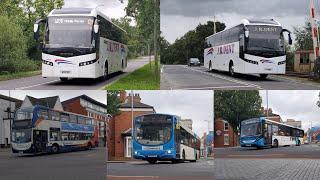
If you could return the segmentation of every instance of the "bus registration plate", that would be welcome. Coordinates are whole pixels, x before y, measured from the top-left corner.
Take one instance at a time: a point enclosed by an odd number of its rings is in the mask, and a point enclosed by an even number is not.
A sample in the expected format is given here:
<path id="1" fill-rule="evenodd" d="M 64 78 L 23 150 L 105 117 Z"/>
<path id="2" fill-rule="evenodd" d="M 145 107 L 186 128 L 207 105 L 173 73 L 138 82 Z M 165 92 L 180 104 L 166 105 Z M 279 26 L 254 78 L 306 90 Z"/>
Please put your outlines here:
<path id="1" fill-rule="evenodd" d="M 163 150 L 163 146 L 142 146 L 142 150 Z"/>

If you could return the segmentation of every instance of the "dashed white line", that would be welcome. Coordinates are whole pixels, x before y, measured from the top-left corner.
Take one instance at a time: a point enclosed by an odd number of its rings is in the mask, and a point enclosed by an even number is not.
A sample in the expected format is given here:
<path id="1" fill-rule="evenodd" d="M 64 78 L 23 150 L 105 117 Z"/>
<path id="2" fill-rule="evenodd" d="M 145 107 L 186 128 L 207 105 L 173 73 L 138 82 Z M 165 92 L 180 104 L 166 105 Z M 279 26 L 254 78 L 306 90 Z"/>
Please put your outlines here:
<path id="1" fill-rule="evenodd" d="M 29 86 L 22 87 L 16 88 L 14 89 L 16 90 L 20 90 L 29 89 L 30 88 L 39 86 L 52 83 L 60 81 L 61 80 L 54 80 L 52 81 L 46 82 L 33 85 Z"/>

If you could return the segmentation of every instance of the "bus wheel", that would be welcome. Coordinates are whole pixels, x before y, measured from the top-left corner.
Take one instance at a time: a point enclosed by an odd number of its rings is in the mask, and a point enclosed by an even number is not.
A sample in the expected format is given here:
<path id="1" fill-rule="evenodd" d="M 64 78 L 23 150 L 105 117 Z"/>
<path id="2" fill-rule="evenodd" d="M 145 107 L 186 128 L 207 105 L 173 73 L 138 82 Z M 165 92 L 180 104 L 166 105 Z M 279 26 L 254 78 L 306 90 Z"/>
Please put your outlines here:
<path id="1" fill-rule="evenodd" d="M 298 140 L 298 142 L 296 146 L 300 146 L 301 144 L 300 140 Z"/>
<path id="2" fill-rule="evenodd" d="M 273 143 L 273 147 L 279 148 L 278 147 L 279 145 L 277 140 L 274 140 Z"/>
<path id="3" fill-rule="evenodd" d="M 108 64 L 106 61 L 105 65 L 104 74 L 104 80 L 107 80 L 108 74 Z"/>
<path id="4" fill-rule="evenodd" d="M 158 161 L 155 159 L 148 159 L 147 161 L 151 164 L 154 164 Z"/>
<path id="5" fill-rule="evenodd" d="M 185 153 L 184 149 L 183 152 L 182 157 L 184 163 L 186 160 Z"/>
<path id="6" fill-rule="evenodd" d="M 59 146 L 56 144 L 55 143 L 52 147 L 52 152 L 54 153 L 58 153 L 59 151 Z"/>
<path id="7" fill-rule="evenodd" d="M 264 79 L 263 80 L 267 78 L 268 76 L 268 74 L 260 74 L 260 79 Z"/>
<path id="8" fill-rule="evenodd" d="M 64 78 L 60 77 L 60 79 L 63 83 L 64 82 L 68 81 L 68 78 Z"/>
<path id="9" fill-rule="evenodd" d="M 229 64 L 229 72 L 230 76 L 234 77 L 233 76 L 235 75 L 233 62 L 231 61 Z"/>
<path id="10" fill-rule="evenodd" d="M 212 62 L 210 60 L 209 65 L 209 72 L 212 72 Z"/>

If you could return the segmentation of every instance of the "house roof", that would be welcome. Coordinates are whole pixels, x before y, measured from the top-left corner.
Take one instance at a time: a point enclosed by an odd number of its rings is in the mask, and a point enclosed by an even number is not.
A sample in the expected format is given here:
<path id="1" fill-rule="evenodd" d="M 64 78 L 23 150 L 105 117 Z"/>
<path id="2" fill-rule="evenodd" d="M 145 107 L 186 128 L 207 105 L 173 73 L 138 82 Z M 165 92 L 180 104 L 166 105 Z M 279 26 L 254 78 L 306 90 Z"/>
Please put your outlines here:
<path id="1" fill-rule="evenodd" d="M 15 98 L 10 97 L 0 94 L 0 99 L 3 99 L 8 101 L 15 102 L 16 109 L 17 108 L 21 106 L 23 101 Z"/>
<path id="2" fill-rule="evenodd" d="M 69 102 L 73 101 L 77 99 L 83 99 L 91 103 L 98 105 L 102 107 L 107 108 L 107 105 L 97 101 L 94 99 L 88 96 L 83 94 L 83 95 L 72 98 L 62 102 L 63 106 L 64 105 Z"/>
<path id="3" fill-rule="evenodd" d="M 136 108 L 150 108 L 154 109 L 154 107 L 140 102 L 135 102 L 134 100 L 133 105 L 133 107 Z M 131 100 L 129 100 L 119 105 L 119 108 L 131 108 L 132 105 Z"/>
<path id="4" fill-rule="evenodd" d="M 56 103 L 59 98 L 59 96 L 48 97 L 44 98 L 36 98 L 29 96 L 26 97 L 30 100 L 30 101 L 33 106 L 38 105 L 39 105 L 50 108 L 54 108 L 54 107 Z"/>

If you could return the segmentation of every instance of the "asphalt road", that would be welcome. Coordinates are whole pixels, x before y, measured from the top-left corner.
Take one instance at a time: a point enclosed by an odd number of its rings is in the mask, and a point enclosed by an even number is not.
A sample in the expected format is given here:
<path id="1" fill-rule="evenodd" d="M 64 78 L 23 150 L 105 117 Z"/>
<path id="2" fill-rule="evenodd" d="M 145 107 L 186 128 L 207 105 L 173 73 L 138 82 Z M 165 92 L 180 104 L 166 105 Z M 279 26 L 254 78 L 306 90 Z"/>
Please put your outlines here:
<path id="1" fill-rule="evenodd" d="M 185 65 L 164 65 L 161 70 L 161 89 L 178 89 L 201 90 L 201 89 L 208 90 L 232 89 L 247 90 L 258 89 L 279 90 L 316 90 L 320 89 L 320 84 L 311 82 L 304 82 L 296 79 L 278 75 L 270 75 L 266 80 L 261 80 L 258 76 L 244 75 L 239 75 L 235 77 L 228 76 L 228 73 L 213 71 L 215 72 L 210 72 L 204 67 L 189 67 Z"/>
<path id="2" fill-rule="evenodd" d="M 150 179 L 181 180 L 213 180 L 213 160 L 206 161 L 204 160 L 199 160 L 194 163 L 189 162 L 173 164 L 170 162 L 162 162 L 155 164 L 149 164 L 148 162 L 140 161 L 136 162 L 118 163 L 107 163 L 107 180 L 119 179 L 142 180 L 146 179 Z"/>
<path id="3" fill-rule="evenodd" d="M 140 58 L 128 61 L 128 65 L 126 69 L 121 73 L 117 73 L 110 75 L 107 80 L 96 79 L 98 80 L 86 79 L 72 79 L 66 82 L 61 82 L 59 78 L 44 78 L 40 75 L 31 77 L 24 78 L 5 81 L 0 81 L 0 89 L 5 90 L 84 90 L 82 89 L 89 90 L 96 90 L 101 88 L 111 83 L 129 73 L 149 63 L 149 57 L 140 57 Z"/>
<path id="4" fill-rule="evenodd" d="M 280 158 L 301 159 L 319 159 L 320 162 L 320 146 L 318 145 L 302 145 L 300 146 L 291 146 L 275 148 L 264 149 L 248 148 L 234 147 L 236 148 L 218 148 L 214 149 L 214 152 L 215 158 L 219 158 L 246 159 L 251 159 Z"/>
<path id="5" fill-rule="evenodd" d="M 297 180 L 311 180 L 320 179 L 320 145 L 303 145 L 298 147 L 294 146 L 257 150 L 252 148 L 248 149 L 244 148 L 219 148 L 215 149 L 214 174 L 215 180 L 225 179 L 228 180 L 252 179 L 265 180 L 265 179 L 276 180 L 290 179 Z"/>
<path id="6" fill-rule="evenodd" d="M 11 151 L 7 150 L 0 150 L 0 179 L 5 180 L 50 180 L 106 180 L 105 165 L 105 148 L 96 148 L 91 150 L 56 154 L 48 155 L 26 156 L 21 157 L 12 155 Z"/>

